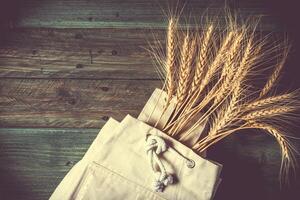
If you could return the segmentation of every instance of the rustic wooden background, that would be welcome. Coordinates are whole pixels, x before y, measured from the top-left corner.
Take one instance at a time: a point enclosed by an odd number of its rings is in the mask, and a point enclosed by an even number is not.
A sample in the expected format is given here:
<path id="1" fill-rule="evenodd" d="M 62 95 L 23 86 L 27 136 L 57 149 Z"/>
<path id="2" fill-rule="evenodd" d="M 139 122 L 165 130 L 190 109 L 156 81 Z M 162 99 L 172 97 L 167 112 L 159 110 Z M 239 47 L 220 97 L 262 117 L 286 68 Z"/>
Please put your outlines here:
<path id="1" fill-rule="evenodd" d="M 0 46 L 0 199 L 47 199 L 68 170 L 81 158 L 104 123 L 111 117 L 120 120 L 128 113 L 136 117 L 154 89 L 162 85 L 145 47 L 153 40 L 153 35 L 159 39 L 164 39 L 166 21 L 162 10 L 166 10 L 175 1 L 125 0 L 64 0 L 43 0 L 11 1 L 2 0 L 0 18 L 1 23 Z M 237 134 L 223 141 L 210 151 L 210 157 L 224 164 L 223 180 L 215 199 L 229 199 L 233 200 L 248 199 L 292 199 L 299 194 L 296 188 L 300 180 L 292 177 L 290 187 L 279 188 L 278 175 L 280 164 L 280 153 L 275 141 L 268 136 L 259 133 Z M 228 6 L 239 11 L 242 17 L 255 14 L 263 16 L 260 31 L 281 33 L 289 29 L 293 38 L 293 22 L 285 23 L 284 18 L 272 9 L 282 8 L 280 4 L 274 7 L 274 2 L 255 0 L 243 0 L 241 1 L 227 1 Z M 218 0 L 179 0 L 179 6 L 186 2 L 183 16 L 196 18 L 209 7 L 212 12 L 224 6 L 224 1 Z M 296 67 L 289 67 L 289 78 L 283 78 L 283 84 L 292 83 L 288 87 L 299 87 L 299 81 L 292 75 L 298 72 Z"/>

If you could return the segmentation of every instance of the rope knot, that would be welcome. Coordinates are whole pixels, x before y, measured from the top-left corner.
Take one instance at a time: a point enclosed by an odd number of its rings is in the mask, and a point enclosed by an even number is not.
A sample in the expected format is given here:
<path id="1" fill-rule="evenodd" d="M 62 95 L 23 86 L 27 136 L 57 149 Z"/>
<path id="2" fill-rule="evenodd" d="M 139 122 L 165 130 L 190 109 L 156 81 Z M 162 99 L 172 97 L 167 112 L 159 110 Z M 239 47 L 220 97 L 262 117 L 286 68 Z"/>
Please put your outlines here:
<path id="1" fill-rule="evenodd" d="M 164 188 L 168 185 L 173 183 L 173 177 L 167 173 L 163 163 L 162 162 L 158 156 L 160 154 L 166 151 L 167 151 L 168 147 L 166 143 L 161 137 L 154 135 L 147 135 L 146 140 L 146 149 L 151 166 L 151 167 L 153 171 L 157 176 L 156 180 L 154 182 L 153 186 L 155 191 L 158 192 L 163 192 Z M 158 172 L 156 166 L 157 165 L 159 169 L 159 171 Z"/>
<path id="2" fill-rule="evenodd" d="M 163 191 L 168 185 L 173 184 L 174 184 L 174 176 L 167 172 L 163 162 L 162 161 L 159 157 L 158 155 L 168 150 L 168 148 L 170 149 L 169 150 L 176 153 L 186 161 L 187 165 L 189 168 L 193 168 L 195 164 L 194 161 L 189 159 L 185 157 L 177 151 L 171 146 L 169 147 L 166 143 L 163 138 L 160 137 L 156 135 L 148 134 L 146 137 L 146 151 L 152 171 L 153 171 L 156 177 L 156 178 L 153 184 L 153 187 L 156 192 L 163 192 Z"/>
<path id="3" fill-rule="evenodd" d="M 164 140 L 160 137 L 155 135 L 148 135 L 146 139 L 147 145 L 146 149 L 148 153 L 148 151 L 152 151 L 154 150 L 157 155 L 158 155 L 164 152 L 168 149 L 168 147 Z"/>

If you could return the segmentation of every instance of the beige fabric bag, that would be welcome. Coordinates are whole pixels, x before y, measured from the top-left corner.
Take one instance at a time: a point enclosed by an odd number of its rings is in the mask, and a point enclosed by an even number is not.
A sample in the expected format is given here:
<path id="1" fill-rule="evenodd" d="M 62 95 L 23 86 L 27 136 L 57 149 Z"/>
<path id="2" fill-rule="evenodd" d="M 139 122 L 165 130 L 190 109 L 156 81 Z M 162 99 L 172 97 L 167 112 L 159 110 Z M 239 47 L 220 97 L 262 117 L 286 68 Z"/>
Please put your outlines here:
<path id="1" fill-rule="evenodd" d="M 151 96 L 144 107 L 142 111 L 138 117 L 139 120 L 144 122 L 154 127 L 156 127 L 161 130 L 166 125 L 168 121 L 171 117 L 176 107 L 176 100 L 174 97 L 169 104 L 166 109 L 165 109 L 167 102 L 166 100 L 168 96 L 166 92 L 160 89 L 155 89 Z M 189 146 L 193 146 L 196 142 L 202 135 L 207 121 L 204 121 L 197 127 L 192 131 L 190 135 L 183 140 L 183 143 Z M 206 153 L 205 151 L 201 153 L 201 157 L 206 157 Z M 190 122 L 187 126 L 191 126 L 196 122 Z"/>
<path id="2" fill-rule="evenodd" d="M 85 170 L 80 182 L 75 189 L 70 199 L 144 199 L 211 199 L 219 174 L 220 166 L 202 158 L 197 155 L 188 148 L 179 143 L 163 133 L 128 115 L 119 125 L 115 130 L 113 134 L 104 133 L 101 137 L 100 145 L 98 147 L 97 157 Z M 178 151 L 181 155 L 172 150 L 167 150 L 161 155 L 161 159 L 168 174 L 172 174 L 178 180 L 174 183 L 165 187 L 163 192 L 155 192 L 153 185 L 155 181 L 155 174 L 152 170 L 146 151 L 147 145 L 146 138 L 147 134 L 158 136 L 168 143 L 169 147 Z"/>
<path id="3" fill-rule="evenodd" d="M 111 118 L 110 118 L 102 128 L 90 147 L 82 159 L 75 165 L 71 169 L 60 183 L 53 193 L 50 198 L 50 200 L 66 200 L 73 199 L 71 198 L 74 192 L 79 186 L 84 174 L 87 169 L 88 164 L 94 162 L 92 161 L 96 160 L 100 149 L 98 148 L 101 143 L 102 137 L 106 134 L 113 134 L 114 129 L 118 126 L 119 122 Z"/>
<path id="4" fill-rule="evenodd" d="M 221 167 L 198 156 L 188 148 L 156 129 L 128 115 L 120 124 L 111 118 L 104 126 L 86 154 L 83 159 L 74 166 L 55 190 L 50 199 L 54 200 L 75 199 L 175 199 L 210 199 L 212 196 L 219 182 L 219 174 Z M 158 136 L 173 147 L 160 155 L 166 171 L 177 179 L 176 183 L 165 187 L 163 192 L 154 192 L 155 188 L 153 184 L 158 177 L 157 174 L 159 170 L 153 169 L 157 172 L 155 174 L 148 159 L 146 136 L 149 134 Z M 149 100 L 146 106 L 154 103 Z M 148 110 L 144 108 L 142 113 Z M 191 166 L 190 159 L 193 161 Z"/>

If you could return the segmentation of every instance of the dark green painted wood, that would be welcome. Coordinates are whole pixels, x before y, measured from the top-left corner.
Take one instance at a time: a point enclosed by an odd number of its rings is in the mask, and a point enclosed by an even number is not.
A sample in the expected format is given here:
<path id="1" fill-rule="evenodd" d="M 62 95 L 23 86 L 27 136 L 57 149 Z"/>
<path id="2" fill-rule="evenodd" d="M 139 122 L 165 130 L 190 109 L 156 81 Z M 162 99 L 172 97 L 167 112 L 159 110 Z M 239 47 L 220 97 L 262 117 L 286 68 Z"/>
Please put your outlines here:
<path id="1" fill-rule="evenodd" d="M 24 200 L 47 199 L 66 173 L 67 173 L 76 162 L 80 160 L 99 131 L 98 129 L 2 129 L 0 131 L 0 199 L 5 200 L 20 199 Z"/>
<path id="2" fill-rule="evenodd" d="M 213 16 L 218 15 L 219 18 L 224 18 L 224 14 L 220 13 L 220 9 L 224 9 L 225 1 L 215 0 L 210 1 L 206 0 L 202 1 L 196 0 L 180 0 L 176 1 L 168 0 L 159 1 L 139 0 L 103 0 L 99 1 L 95 0 L 67 0 L 63 1 L 59 0 L 28 0 L 19 4 L 20 8 L 16 8 L 19 16 L 14 23 L 16 27 L 36 27 L 59 28 L 102 28 L 106 27 L 123 28 L 161 28 L 166 26 L 166 17 L 164 13 L 167 13 L 170 8 L 176 7 L 177 3 L 179 8 L 185 7 L 182 15 L 184 20 L 187 18 L 195 19 L 199 21 L 201 16 L 205 14 Z M 241 0 L 239 1 L 227 1 L 228 6 L 237 10 L 242 17 L 257 15 L 262 16 L 263 30 L 273 30 L 277 27 L 271 17 L 267 15 L 264 3 L 258 0 Z M 208 6 L 211 10 L 206 13 Z"/>

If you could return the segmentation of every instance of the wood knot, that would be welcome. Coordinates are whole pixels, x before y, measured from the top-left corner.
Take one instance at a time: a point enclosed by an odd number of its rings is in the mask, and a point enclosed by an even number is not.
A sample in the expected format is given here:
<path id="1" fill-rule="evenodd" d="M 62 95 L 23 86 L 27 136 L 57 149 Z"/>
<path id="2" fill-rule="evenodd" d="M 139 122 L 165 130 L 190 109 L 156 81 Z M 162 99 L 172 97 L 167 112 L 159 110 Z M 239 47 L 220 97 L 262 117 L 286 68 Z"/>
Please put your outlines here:
<path id="1" fill-rule="evenodd" d="M 57 94 L 60 100 L 61 100 L 71 105 L 75 105 L 79 100 L 80 99 L 78 95 L 75 93 L 73 93 L 69 91 L 64 88 L 58 88 Z"/>
<path id="2" fill-rule="evenodd" d="M 78 63 L 80 64 L 76 64 L 76 68 L 78 68 L 79 69 L 84 67 L 83 64 L 82 64 Z"/>
<path id="3" fill-rule="evenodd" d="M 103 50 L 98 50 L 97 53 L 99 54 L 101 54 L 105 51 Z"/>
<path id="4" fill-rule="evenodd" d="M 66 166 L 73 166 L 74 162 L 72 161 L 67 161 L 65 165 Z"/>
<path id="5" fill-rule="evenodd" d="M 110 89 L 107 87 L 100 87 L 101 90 L 105 92 L 106 92 Z"/>
<path id="6" fill-rule="evenodd" d="M 112 50 L 111 54 L 114 56 L 117 55 L 117 51 L 116 50 Z"/>
<path id="7" fill-rule="evenodd" d="M 53 37 L 54 36 L 54 32 L 52 30 L 48 30 L 48 35 L 49 37 Z"/>
<path id="8" fill-rule="evenodd" d="M 76 99 L 74 98 L 70 98 L 69 100 L 68 98 L 68 103 L 72 105 L 75 105 L 76 103 Z"/>
<path id="9" fill-rule="evenodd" d="M 76 33 L 75 35 L 75 39 L 82 39 L 83 37 L 83 35 L 79 33 Z"/>
<path id="10" fill-rule="evenodd" d="M 104 116 L 103 115 L 102 120 L 107 121 L 108 121 L 109 117 L 108 116 Z"/>

